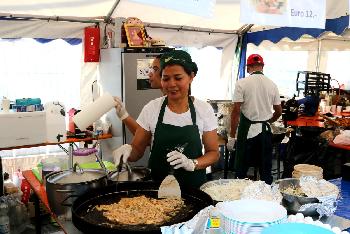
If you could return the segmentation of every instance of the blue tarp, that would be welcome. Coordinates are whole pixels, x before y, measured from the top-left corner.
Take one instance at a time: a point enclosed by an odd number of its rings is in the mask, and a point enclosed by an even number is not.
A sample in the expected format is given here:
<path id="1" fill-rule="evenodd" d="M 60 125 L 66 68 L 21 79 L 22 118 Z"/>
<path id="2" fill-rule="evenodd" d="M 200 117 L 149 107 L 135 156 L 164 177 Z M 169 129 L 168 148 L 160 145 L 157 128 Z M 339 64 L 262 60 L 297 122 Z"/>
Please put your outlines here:
<path id="1" fill-rule="evenodd" d="M 61 39 L 65 41 L 71 45 L 77 45 L 83 42 L 81 38 L 55 38 L 57 39 Z M 8 20 L 23 21 L 27 21 L 29 18 L 14 17 L 0 16 L 0 20 Z M 52 41 L 56 39 L 37 38 L 32 38 L 38 42 L 43 43 L 47 43 Z M 19 39 L 21 38 L 5 38 L 3 39 L 14 40 Z"/>
<path id="2" fill-rule="evenodd" d="M 327 19 L 326 22 L 325 29 L 304 28 L 288 27 L 284 27 L 248 33 L 245 34 L 242 45 L 242 52 L 239 70 L 239 78 L 245 77 L 245 70 L 246 58 L 247 44 L 252 43 L 258 46 L 262 41 L 266 40 L 270 41 L 274 43 L 278 43 L 282 39 L 286 37 L 290 39 L 296 41 L 301 37 L 306 34 L 316 38 L 320 36 L 326 32 L 332 32 L 340 36 L 344 31 L 344 30 L 348 28 L 349 24 L 349 16 L 343 16 L 338 18 L 332 19 Z"/>
<path id="3" fill-rule="evenodd" d="M 80 38 L 58 38 L 56 39 L 61 39 L 65 41 L 71 45 L 77 45 L 81 43 L 82 43 L 82 39 Z M 33 38 L 33 40 L 35 40 L 40 43 L 48 43 L 54 40 L 57 40 L 55 39 L 38 38 Z M 1 38 L 4 40 L 12 41 L 16 40 L 20 40 L 22 38 Z"/>
<path id="4" fill-rule="evenodd" d="M 77 45 L 81 43 L 82 43 L 82 39 L 78 38 L 59 38 L 65 41 L 71 45 Z M 51 39 L 39 38 L 35 38 L 33 39 L 37 41 L 38 42 L 43 43 L 47 43 L 52 41 L 56 39 Z"/>
<path id="5" fill-rule="evenodd" d="M 252 43 L 258 46 L 263 40 L 268 40 L 274 43 L 278 43 L 282 38 L 287 37 L 295 41 L 299 39 L 303 35 L 307 34 L 315 38 L 319 37 L 322 33 L 327 32 L 332 32 L 340 36 L 349 25 L 349 16 L 343 16 L 338 18 L 332 19 L 327 19 L 325 29 L 304 28 L 288 27 L 284 27 L 267 30 L 249 33 L 247 33 L 248 38 L 247 39 L 247 43 Z"/>

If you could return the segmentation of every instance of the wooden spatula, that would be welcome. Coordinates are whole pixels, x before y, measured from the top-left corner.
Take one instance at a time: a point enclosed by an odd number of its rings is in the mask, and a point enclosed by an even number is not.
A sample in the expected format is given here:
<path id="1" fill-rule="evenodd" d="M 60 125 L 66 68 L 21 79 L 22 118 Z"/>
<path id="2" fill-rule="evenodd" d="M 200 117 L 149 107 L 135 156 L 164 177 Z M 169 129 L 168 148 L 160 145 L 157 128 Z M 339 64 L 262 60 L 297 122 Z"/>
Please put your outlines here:
<path id="1" fill-rule="evenodd" d="M 175 175 L 169 175 L 165 177 L 160 186 L 158 192 L 158 198 L 181 198 L 181 190 L 178 182 L 174 176 Z"/>
<path id="2" fill-rule="evenodd" d="M 175 169 L 171 168 L 169 175 L 165 177 L 160 186 L 158 192 L 158 198 L 181 198 L 181 190 L 178 182 L 174 176 L 174 170 Z M 181 153 L 185 150 L 183 149 L 189 144 L 187 143 L 186 143 L 181 146 L 178 146 L 174 148 Z"/>

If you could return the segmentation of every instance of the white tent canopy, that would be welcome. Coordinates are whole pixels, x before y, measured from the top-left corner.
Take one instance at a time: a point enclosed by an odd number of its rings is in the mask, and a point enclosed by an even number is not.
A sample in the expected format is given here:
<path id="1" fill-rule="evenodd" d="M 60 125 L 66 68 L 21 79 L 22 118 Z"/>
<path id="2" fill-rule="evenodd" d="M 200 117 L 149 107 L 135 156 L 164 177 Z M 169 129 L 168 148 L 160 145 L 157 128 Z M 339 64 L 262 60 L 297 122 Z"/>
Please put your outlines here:
<path id="1" fill-rule="evenodd" d="M 177 29 L 182 28 L 191 28 L 194 32 L 201 31 L 216 31 L 236 34 L 243 25 L 239 22 L 240 10 L 240 0 L 217 0 L 214 9 L 214 13 L 212 18 L 205 18 L 177 11 L 149 5 L 138 3 L 128 0 L 91 0 L 87 1 L 83 0 L 2 0 L 0 3 L 0 16 L 12 18 L 21 16 L 48 19 L 44 20 L 23 21 L 19 20 L 0 20 L 0 37 L 5 38 L 27 37 L 44 38 L 83 38 L 83 28 L 95 24 L 92 22 L 101 22 L 107 17 L 117 18 L 138 17 L 149 25 L 162 25 L 166 27 Z M 220 34 L 220 36 L 213 36 L 208 34 L 183 32 L 173 30 L 153 29 L 147 28 L 153 37 L 157 37 L 164 38 L 168 45 L 189 45 L 199 47 L 210 45 L 220 47 L 224 44 L 233 46 L 231 40 L 231 44 L 223 41 L 235 38 L 232 34 Z M 327 8 L 326 15 L 328 19 L 333 19 L 341 16 L 348 15 L 349 7 L 349 0 L 326 0 Z M 270 29 L 275 27 L 255 25 L 250 31 L 252 32 Z M 76 22 L 65 22 L 64 19 L 72 21 L 82 21 L 86 23 Z M 283 41 L 283 47 L 285 48 L 286 41 Z M 223 40 L 221 43 L 217 40 Z"/>
<path id="2" fill-rule="evenodd" d="M 231 32 L 235 32 L 242 26 L 239 22 L 239 0 L 217 0 L 212 18 L 206 18 L 159 7 L 147 5 L 125 0 L 118 1 L 114 0 L 91 0 L 87 1 L 83 0 L 20 0 L 16 1 L 8 0 L 2 0 L 0 3 L 0 16 L 4 16 L 10 19 L 14 17 L 29 17 L 44 18 L 51 19 L 40 24 L 34 23 L 29 26 L 32 30 L 18 30 L 24 24 L 17 21 L 8 21 L 2 24 L 0 31 L 0 37 L 11 37 L 21 35 L 18 31 L 22 32 L 22 37 L 33 36 L 44 36 L 47 38 L 54 38 L 58 36 L 67 34 L 63 27 L 67 24 L 58 28 L 56 20 L 62 20 L 66 19 L 76 21 L 84 21 L 88 22 L 82 26 L 75 24 L 76 30 L 81 32 L 81 27 L 86 27 L 89 21 L 103 21 L 109 14 L 112 18 L 123 17 L 138 17 L 143 21 L 152 24 L 159 24 L 176 27 L 185 27 L 200 28 L 212 30 L 222 30 Z M 72 32 L 71 36 L 76 36 L 80 34 Z M 55 30 L 46 30 L 51 27 Z M 115 9 L 114 4 L 118 4 Z M 16 28 L 15 31 L 10 29 Z"/>
<path id="3" fill-rule="evenodd" d="M 45 38 L 49 39 L 64 38 L 83 38 L 83 30 L 85 27 L 95 25 L 93 24 L 84 23 L 76 22 L 64 22 L 41 20 L 30 21 L 22 20 L 0 20 L 0 38 Z"/>
<path id="4" fill-rule="evenodd" d="M 153 24 L 159 24 L 182 27 L 204 28 L 214 30 L 222 30 L 234 32 L 240 29 L 243 25 L 239 22 L 240 10 L 240 0 L 217 0 L 214 9 L 214 13 L 212 18 L 205 18 L 177 11 L 149 5 L 142 4 L 127 0 L 121 0 L 119 1 L 113 0 L 19 0 L 15 1 L 11 0 L 2 0 L 0 3 L 0 16 L 14 17 L 18 16 L 50 18 L 52 23 L 56 19 L 68 19 L 89 21 L 90 20 L 102 20 L 109 15 L 113 18 L 122 17 L 138 17 L 145 22 Z M 349 4 L 348 0 L 326 0 L 327 8 L 326 15 L 328 19 L 332 19 L 342 16 L 347 15 L 349 10 Z M 266 29 L 266 26 L 255 26 L 254 30 Z M 0 36 L 2 36 L 4 31 L 8 33 L 8 29 L 5 31 L 1 26 Z M 50 30 L 53 35 L 58 34 L 57 30 Z M 55 27 L 55 25 L 50 23 L 44 26 L 47 28 L 50 26 Z M 113 10 L 115 3 L 118 6 Z M 11 24 L 16 24 L 16 22 L 11 22 Z"/>
<path id="5" fill-rule="evenodd" d="M 221 71 L 221 76 L 226 80 L 230 80 L 231 76 L 232 60 L 238 37 L 236 33 L 241 26 L 239 22 L 239 0 L 217 0 L 215 5 L 213 18 L 206 18 L 159 7 L 137 3 L 126 0 L 88 0 L 20 0 L 16 1 L 6 0 L 0 2 L 0 16 L 6 17 L 7 20 L 0 20 L 0 37 L 5 38 L 16 38 L 20 37 L 39 38 L 83 38 L 83 29 L 98 22 L 102 23 L 109 16 L 113 19 L 119 18 L 136 17 L 140 18 L 147 26 L 148 33 L 154 38 L 163 38 L 167 46 L 191 46 L 201 48 L 207 46 L 213 46 L 223 48 L 223 53 Z M 34 17 L 30 21 L 18 19 L 18 17 Z M 161 26 L 169 29 L 156 28 L 152 28 L 152 25 Z M 180 28 L 190 29 L 190 31 L 176 30 Z M 115 27 L 121 27 L 117 23 Z"/>
<path id="6" fill-rule="evenodd" d="M 240 12 L 240 0 L 216 0 L 212 18 L 206 18 L 159 7 L 138 3 L 128 0 L 19 0 L 15 1 L 9 0 L 1 0 L 0 5 L 0 16 L 5 17 L 9 20 L 0 20 L 0 37 L 5 38 L 28 37 L 55 38 L 83 38 L 83 28 L 92 25 L 96 22 L 102 22 L 109 17 L 113 19 L 118 18 L 137 17 L 146 23 L 148 31 L 152 37 L 159 37 L 164 39 L 167 45 L 177 45 L 201 47 L 209 45 L 224 48 L 221 76 L 228 78 L 232 64 L 233 51 L 236 46 L 238 37 L 237 33 L 245 26 L 239 22 Z M 326 0 L 327 7 L 326 14 L 328 20 L 349 14 L 349 0 Z M 270 48 L 281 49 L 307 47 L 311 50 L 316 48 L 317 40 L 309 37 L 303 37 L 297 42 L 282 40 L 280 44 L 275 44 Z M 274 27 L 254 25 L 250 32 L 270 29 Z M 22 21 L 15 17 L 31 17 L 47 20 L 40 20 Z M 344 48 L 345 44 L 332 41 L 332 43 L 323 43 L 331 46 Z M 271 46 L 271 42 L 263 42 L 262 46 L 267 45 Z M 153 27 L 161 25 L 167 29 Z M 323 39 L 328 38 L 329 34 L 324 34 Z M 183 27 L 192 31 L 182 31 Z"/>

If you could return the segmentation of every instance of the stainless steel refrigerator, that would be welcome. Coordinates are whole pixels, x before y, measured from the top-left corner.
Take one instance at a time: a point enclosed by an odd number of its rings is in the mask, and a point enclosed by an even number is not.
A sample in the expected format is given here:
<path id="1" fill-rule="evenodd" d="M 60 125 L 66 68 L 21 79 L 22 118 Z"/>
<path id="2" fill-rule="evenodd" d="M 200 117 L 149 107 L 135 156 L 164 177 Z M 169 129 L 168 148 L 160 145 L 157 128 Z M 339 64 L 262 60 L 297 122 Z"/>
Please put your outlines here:
<path id="1" fill-rule="evenodd" d="M 160 90 L 150 88 L 149 79 L 148 77 L 149 69 L 153 60 L 156 56 L 172 49 L 164 47 L 154 48 L 124 48 L 126 49 L 115 48 L 105 49 L 101 51 L 101 61 L 99 65 L 99 82 L 103 92 L 108 92 L 114 96 L 118 96 L 121 97 L 129 114 L 136 120 L 138 117 L 144 105 L 148 103 L 151 100 L 160 97 L 162 94 Z M 108 113 L 109 117 L 108 119 L 112 122 L 112 133 L 116 138 L 112 139 L 113 148 L 115 148 L 119 145 L 127 143 L 131 143 L 132 135 L 126 127 L 122 125 L 120 120 L 115 118 L 117 118 L 114 109 Z M 142 159 L 135 163 L 134 165 L 138 165 L 147 166 L 149 155 L 149 147 L 145 153 Z"/>

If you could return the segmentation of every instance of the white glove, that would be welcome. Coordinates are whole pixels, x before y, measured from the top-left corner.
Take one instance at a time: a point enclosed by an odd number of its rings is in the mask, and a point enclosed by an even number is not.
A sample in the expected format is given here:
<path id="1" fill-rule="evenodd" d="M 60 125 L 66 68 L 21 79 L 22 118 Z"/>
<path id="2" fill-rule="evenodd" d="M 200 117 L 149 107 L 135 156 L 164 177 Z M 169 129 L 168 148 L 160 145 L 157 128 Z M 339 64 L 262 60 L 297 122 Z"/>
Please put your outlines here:
<path id="1" fill-rule="evenodd" d="M 125 144 L 120 147 L 112 152 L 113 158 L 114 158 L 114 162 L 115 166 L 118 166 L 120 162 L 120 159 L 123 155 L 123 162 L 126 163 L 128 158 L 129 158 L 130 154 L 132 150 L 132 149 L 131 145 L 127 144 Z"/>
<path id="2" fill-rule="evenodd" d="M 183 154 L 177 151 L 173 151 L 167 154 L 167 162 L 169 162 L 172 167 L 173 165 L 174 169 L 184 168 L 186 171 L 194 171 L 195 167 L 194 161 L 188 158 Z"/>
<path id="3" fill-rule="evenodd" d="M 236 138 L 229 137 L 228 140 L 227 145 L 226 145 L 228 150 L 231 151 L 233 151 L 235 145 L 236 139 Z"/>
<path id="4" fill-rule="evenodd" d="M 126 119 L 129 115 L 123 103 L 119 97 L 114 97 L 115 105 L 116 112 L 118 116 L 121 119 L 119 120 L 123 120 Z"/>

